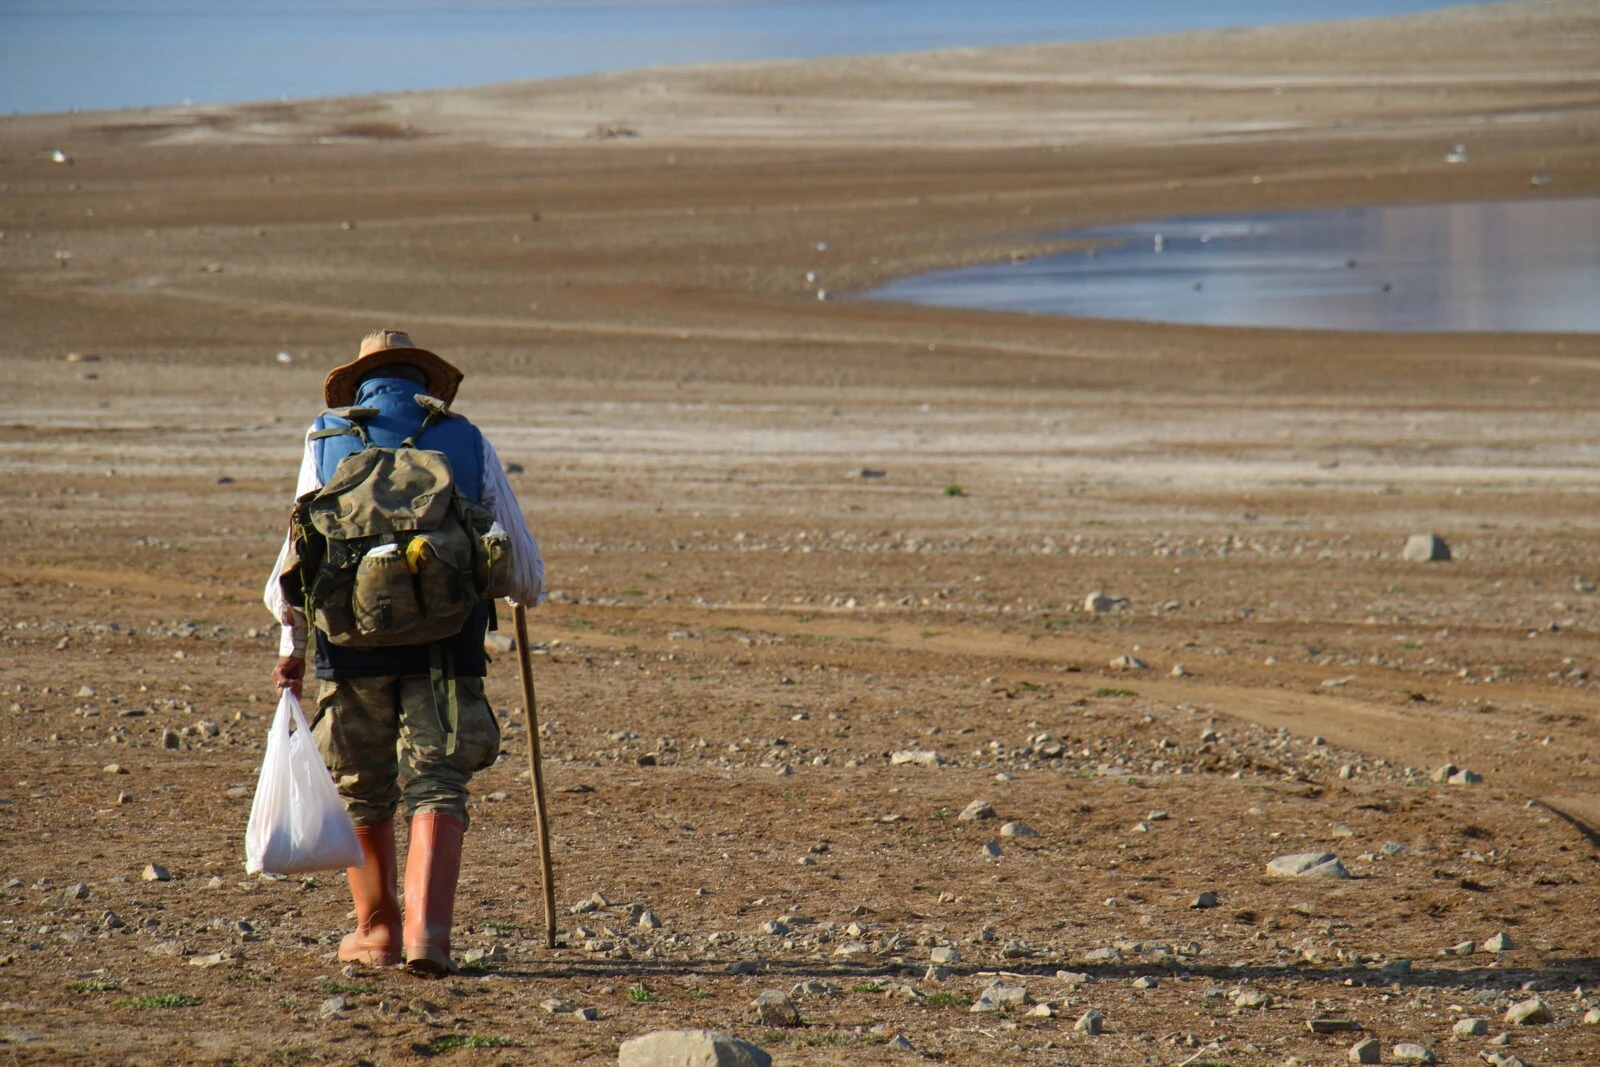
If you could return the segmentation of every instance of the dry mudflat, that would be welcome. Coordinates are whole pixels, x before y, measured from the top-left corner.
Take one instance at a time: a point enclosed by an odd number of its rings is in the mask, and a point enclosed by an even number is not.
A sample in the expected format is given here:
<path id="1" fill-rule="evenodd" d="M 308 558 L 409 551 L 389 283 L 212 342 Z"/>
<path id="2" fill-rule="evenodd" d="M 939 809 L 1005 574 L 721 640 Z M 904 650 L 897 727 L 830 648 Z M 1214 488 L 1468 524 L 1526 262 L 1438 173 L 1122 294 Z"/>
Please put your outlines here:
<path id="1" fill-rule="evenodd" d="M 0 476 L 0 1063 L 614 1063 L 623 1038 L 666 1027 L 717 1027 L 762 1045 L 778 1063 L 1334 1064 L 1364 1038 L 1446 1064 L 1600 1062 L 1599 722 L 1596 718 L 1600 339 L 1582 335 L 1379 335 L 1166 327 L 913 308 L 853 298 L 874 281 L 943 265 L 1041 252 L 1074 225 L 1181 212 L 1600 193 L 1600 9 L 1593 3 L 1516 3 L 1385 22 L 1195 35 L 1145 42 L 651 71 L 560 82 L 307 103 L 11 118 L 0 121 Z M 469 371 L 457 405 L 490 431 L 548 558 L 552 598 L 531 615 L 554 835 L 560 947 L 546 950 L 515 656 L 497 656 L 489 692 L 503 715 L 506 758 L 478 779 L 455 930 L 463 975 L 437 983 L 340 966 L 333 954 L 350 905 L 339 874 L 271 881 L 244 876 L 241 841 L 270 704 L 274 637 L 259 601 L 323 374 L 380 324 L 400 325 Z M 1333 852 L 1350 878 L 1272 877 L 1272 859 Z M 792 993 L 802 1025 L 756 1020 L 748 1004 L 769 988 Z M 1430 531 L 1450 543 L 1451 562 L 1403 560 L 1407 537 Z M 1512 1004 L 1538 997 L 1550 1022 L 1507 1023 Z M 994 982 L 1026 989 L 993 1011 L 973 1010 Z M 1311 1019 L 1344 1019 L 1361 1029 L 1314 1034 Z"/>

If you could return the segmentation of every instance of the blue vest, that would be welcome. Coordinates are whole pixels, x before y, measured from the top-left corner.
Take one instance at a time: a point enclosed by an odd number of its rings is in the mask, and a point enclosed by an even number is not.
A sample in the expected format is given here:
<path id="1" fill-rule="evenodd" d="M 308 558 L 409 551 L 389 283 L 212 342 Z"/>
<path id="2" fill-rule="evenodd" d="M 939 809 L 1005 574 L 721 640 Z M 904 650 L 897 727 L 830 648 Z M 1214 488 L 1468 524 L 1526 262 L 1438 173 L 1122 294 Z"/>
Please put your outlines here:
<path id="1" fill-rule="evenodd" d="M 377 408 L 378 414 L 364 422 L 372 443 L 378 447 L 395 448 L 418 429 L 427 411 L 413 399 L 422 388 L 403 378 L 371 378 L 360 384 L 353 406 Z M 470 499 L 481 500 L 483 496 L 482 433 L 463 417 L 446 417 L 435 421 L 421 438 L 414 442 L 418 447 L 444 453 L 449 460 L 458 490 Z M 359 436 L 351 434 L 322 438 L 313 442 L 318 471 L 324 484 L 331 478 L 340 461 L 363 447 Z M 313 430 L 349 428 L 350 421 L 325 412 L 316 419 Z"/>
<path id="2" fill-rule="evenodd" d="M 315 674 L 322 679 L 429 674 L 432 645 L 421 645 L 362 648 L 334 645 L 316 631 Z M 359 386 L 353 406 L 377 409 L 378 414 L 363 422 L 373 446 L 395 448 L 418 430 L 427 412 L 414 398 L 422 388 L 405 378 L 369 378 Z M 449 460 L 458 492 L 472 500 L 483 500 L 482 433 L 463 417 L 438 418 L 414 444 L 418 447 L 443 453 Z M 493 625 L 493 603 L 479 604 L 458 635 L 435 644 L 446 646 L 456 675 L 480 677 L 486 673 L 487 660 L 483 647 L 485 632 Z M 354 433 L 320 438 L 311 442 L 320 479 L 326 485 L 342 459 L 364 448 L 360 437 Z M 350 421 L 326 412 L 315 419 L 313 430 L 349 428 Z"/>

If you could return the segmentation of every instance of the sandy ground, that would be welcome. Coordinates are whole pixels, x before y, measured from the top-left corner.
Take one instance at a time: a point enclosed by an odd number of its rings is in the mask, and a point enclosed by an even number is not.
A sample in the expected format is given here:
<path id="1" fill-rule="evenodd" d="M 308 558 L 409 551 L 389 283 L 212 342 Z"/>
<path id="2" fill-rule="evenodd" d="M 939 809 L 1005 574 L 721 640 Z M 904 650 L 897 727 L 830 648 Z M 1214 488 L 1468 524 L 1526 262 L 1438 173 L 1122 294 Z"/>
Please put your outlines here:
<path id="1" fill-rule="evenodd" d="M 1399 20 L 1091 45 L 669 70 L 378 99 L 0 119 L 0 350 L 9 390 L 1 427 L 0 1061 L 22 1063 L 609 1063 L 624 1037 L 676 1025 L 723 1028 L 760 1044 L 780 1063 L 1336 1064 L 1358 1038 L 1421 1043 L 1443 1064 L 1497 1050 L 1537 1065 L 1600 1062 L 1589 987 L 1600 978 L 1600 726 L 1594 714 L 1600 338 L 1582 335 L 1360 335 L 1187 328 L 934 310 L 855 299 L 872 282 L 939 266 L 1038 252 L 1073 225 L 1183 212 L 1600 192 L 1600 5 L 1524 2 Z M 445 983 L 340 967 L 333 954 L 350 903 L 338 874 L 271 882 L 243 876 L 242 833 L 270 706 L 274 638 L 259 600 L 324 372 L 382 324 L 398 324 L 469 371 L 457 405 L 494 438 L 548 558 L 553 601 L 532 615 L 555 840 L 561 948 L 545 950 L 515 657 L 499 657 L 489 690 L 504 719 L 506 759 L 477 780 L 456 948 L 499 953 Z M 1277 855 L 1332 850 L 1355 877 L 1322 883 L 1266 876 Z M 754 994 L 810 981 L 795 1029 L 752 1020 Z M 972 1002 L 1003 971 L 1039 1005 L 975 1014 Z M 1451 563 L 1404 562 L 1405 538 L 1429 530 L 1450 542 Z M 1507 1005 L 1538 994 L 1554 1022 L 1508 1026 Z M 1513 949 L 1441 954 L 1504 931 Z M 1446 762 L 1483 776 L 1472 786 L 1433 781 Z M 1363 1032 L 1309 1033 L 1320 1017 L 1355 1020 Z M 549 999 L 598 1010 L 594 1022 L 541 1008 Z M 956 818 L 973 799 L 991 801 L 997 821 Z M 1487 1036 L 1452 1037 L 1462 1016 L 1486 1019 Z M 958 951 L 943 977 L 925 976 L 931 952 Z M 1087 1008 L 1104 1013 L 1104 1035 L 1074 1031 Z M 892 762 L 907 750 L 937 752 L 942 766 Z M 1082 610 L 1093 590 L 1121 601 L 1106 614 Z M 1011 819 L 1041 836 L 1000 837 Z"/>

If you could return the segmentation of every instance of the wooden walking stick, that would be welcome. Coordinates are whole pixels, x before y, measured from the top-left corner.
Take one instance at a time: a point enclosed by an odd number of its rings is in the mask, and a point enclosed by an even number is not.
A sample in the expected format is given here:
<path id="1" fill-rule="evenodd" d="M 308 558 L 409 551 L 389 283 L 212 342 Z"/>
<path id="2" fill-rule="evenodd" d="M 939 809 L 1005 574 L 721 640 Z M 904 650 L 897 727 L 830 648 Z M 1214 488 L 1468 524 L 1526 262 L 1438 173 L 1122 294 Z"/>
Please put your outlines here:
<path id="1" fill-rule="evenodd" d="M 516 639 L 528 733 L 530 764 L 542 874 L 546 939 L 547 948 L 556 948 L 555 895 L 548 820 L 540 749 L 536 701 L 531 666 L 525 607 L 518 603 L 514 608 Z"/>

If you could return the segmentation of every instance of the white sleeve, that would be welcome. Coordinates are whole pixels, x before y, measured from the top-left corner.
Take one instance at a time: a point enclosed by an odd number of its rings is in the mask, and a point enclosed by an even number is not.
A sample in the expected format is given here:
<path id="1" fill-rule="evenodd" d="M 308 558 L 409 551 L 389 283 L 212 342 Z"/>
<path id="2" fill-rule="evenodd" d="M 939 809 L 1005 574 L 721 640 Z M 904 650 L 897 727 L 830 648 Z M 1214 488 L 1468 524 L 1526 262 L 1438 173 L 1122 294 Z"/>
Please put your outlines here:
<path id="1" fill-rule="evenodd" d="M 482 437 L 483 504 L 489 507 L 511 540 L 513 568 L 513 592 L 507 599 L 515 605 L 537 605 L 545 600 L 544 566 L 539 547 L 528 526 L 496 452 L 486 436 Z"/>
<path id="2" fill-rule="evenodd" d="M 263 600 L 267 608 L 281 625 L 279 656 L 305 658 L 308 632 L 303 609 L 288 602 L 280 587 L 279 579 L 292 551 L 292 535 L 287 532 L 264 590 Z M 295 494 L 296 499 L 321 487 L 322 483 L 316 464 L 310 433 L 308 428 Z"/>

